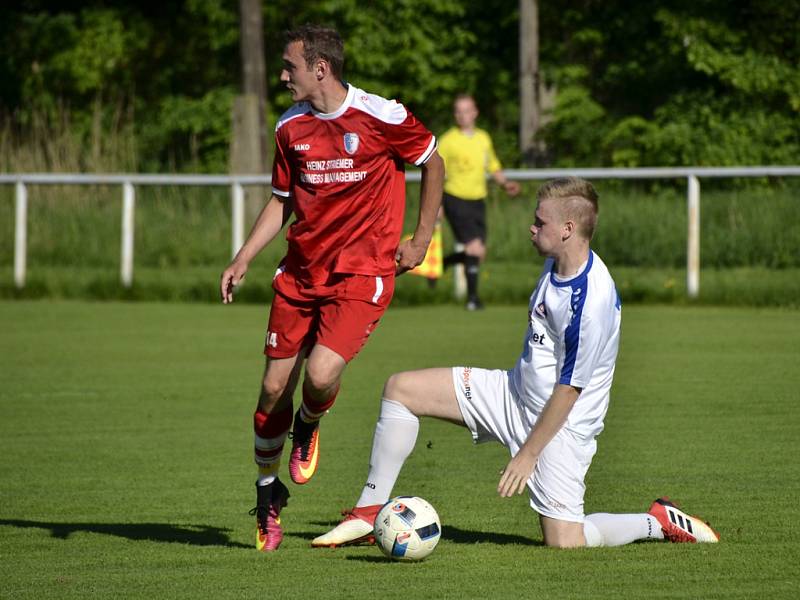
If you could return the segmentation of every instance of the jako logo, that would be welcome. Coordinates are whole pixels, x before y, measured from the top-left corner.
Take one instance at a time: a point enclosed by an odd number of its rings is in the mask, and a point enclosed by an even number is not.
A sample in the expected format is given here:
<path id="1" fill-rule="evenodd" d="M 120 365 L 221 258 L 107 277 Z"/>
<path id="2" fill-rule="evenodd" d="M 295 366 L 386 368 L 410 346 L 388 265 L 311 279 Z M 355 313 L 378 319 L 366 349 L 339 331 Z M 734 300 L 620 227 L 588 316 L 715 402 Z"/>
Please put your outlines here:
<path id="1" fill-rule="evenodd" d="M 310 150 L 310 144 L 305 143 L 307 144 L 295 144 L 294 146 L 294 150 L 297 151 L 305 151 Z"/>

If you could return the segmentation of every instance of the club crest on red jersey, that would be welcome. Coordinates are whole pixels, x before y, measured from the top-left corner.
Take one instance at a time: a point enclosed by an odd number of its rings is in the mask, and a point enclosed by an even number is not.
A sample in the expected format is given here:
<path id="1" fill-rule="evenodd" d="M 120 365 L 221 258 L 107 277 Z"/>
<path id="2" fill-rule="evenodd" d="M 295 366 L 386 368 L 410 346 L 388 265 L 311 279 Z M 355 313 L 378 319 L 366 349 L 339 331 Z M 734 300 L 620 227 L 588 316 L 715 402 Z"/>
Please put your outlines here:
<path id="1" fill-rule="evenodd" d="M 348 154 L 352 155 L 356 153 L 358 149 L 360 140 L 358 134 L 354 133 L 345 133 L 343 137 L 344 139 L 344 145 L 345 149 Z"/>

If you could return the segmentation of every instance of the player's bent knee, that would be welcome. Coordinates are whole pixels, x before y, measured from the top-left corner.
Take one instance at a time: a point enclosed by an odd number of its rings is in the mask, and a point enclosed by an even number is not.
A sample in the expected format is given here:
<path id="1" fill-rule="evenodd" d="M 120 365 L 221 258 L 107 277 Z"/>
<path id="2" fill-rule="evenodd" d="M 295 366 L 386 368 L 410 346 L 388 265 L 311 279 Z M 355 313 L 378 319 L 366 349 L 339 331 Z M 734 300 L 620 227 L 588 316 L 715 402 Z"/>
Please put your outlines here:
<path id="1" fill-rule="evenodd" d="M 414 396 L 410 389 L 412 380 L 409 372 L 402 372 L 391 375 L 387 380 L 384 386 L 383 393 L 383 397 L 400 403 L 404 405 L 414 412 L 413 408 Z"/>
<path id="2" fill-rule="evenodd" d="M 541 522 L 545 546 L 556 548 L 576 548 L 586 546 L 586 541 L 583 532 L 583 524 L 542 517 Z"/>
<path id="3" fill-rule="evenodd" d="M 265 377 L 262 382 L 262 397 L 267 400 L 274 402 L 281 398 L 287 389 L 288 380 L 272 377 Z"/>
<path id="4" fill-rule="evenodd" d="M 400 382 L 402 373 L 396 373 L 389 376 L 384 385 L 383 392 L 383 397 L 393 400 L 397 402 L 402 402 L 400 391 L 401 389 Z"/>
<path id="5" fill-rule="evenodd" d="M 341 369 L 335 366 L 320 364 L 310 364 L 306 366 L 305 381 L 313 390 L 324 391 L 329 390 L 337 386 L 341 375 Z"/>

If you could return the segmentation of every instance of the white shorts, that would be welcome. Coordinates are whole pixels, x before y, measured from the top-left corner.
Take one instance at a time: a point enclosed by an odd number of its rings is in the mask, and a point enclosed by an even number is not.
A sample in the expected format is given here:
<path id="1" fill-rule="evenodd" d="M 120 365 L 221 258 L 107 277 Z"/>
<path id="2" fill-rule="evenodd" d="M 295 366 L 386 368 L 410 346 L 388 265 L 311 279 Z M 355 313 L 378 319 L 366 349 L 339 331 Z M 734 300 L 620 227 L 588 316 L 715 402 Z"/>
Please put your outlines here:
<path id="1" fill-rule="evenodd" d="M 465 367 L 453 367 L 452 372 L 456 397 L 465 423 L 472 433 L 475 443 L 498 441 L 509 449 L 513 457 L 525 441 L 535 422 L 537 415 L 521 406 L 511 390 L 509 383 L 510 372 L 502 370 L 493 370 Z M 531 507 L 541 515 L 565 521 L 584 522 L 584 509 L 585 477 L 596 450 L 596 440 L 584 441 L 562 428 L 547 445 L 540 456 L 528 484 Z"/>

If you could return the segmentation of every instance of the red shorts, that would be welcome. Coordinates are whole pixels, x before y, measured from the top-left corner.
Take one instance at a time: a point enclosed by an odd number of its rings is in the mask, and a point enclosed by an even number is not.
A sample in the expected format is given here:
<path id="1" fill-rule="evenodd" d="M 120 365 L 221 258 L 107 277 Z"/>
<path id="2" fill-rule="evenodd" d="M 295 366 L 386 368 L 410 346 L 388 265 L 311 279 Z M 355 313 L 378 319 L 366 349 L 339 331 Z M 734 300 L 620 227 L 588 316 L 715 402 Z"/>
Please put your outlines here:
<path id="1" fill-rule="evenodd" d="M 271 308 L 264 352 L 269 358 L 288 358 L 296 355 L 302 348 L 321 344 L 336 352 L 348 362 L 360 351 L 390 303 L 394 290 L 394 275 L 380 277 L 364 275 L 344 274 L 333 276 L 330 284 L 324 286 L 306 287 L 287 272 L 280 269 L 273 280 L 275 295 Z"/>

